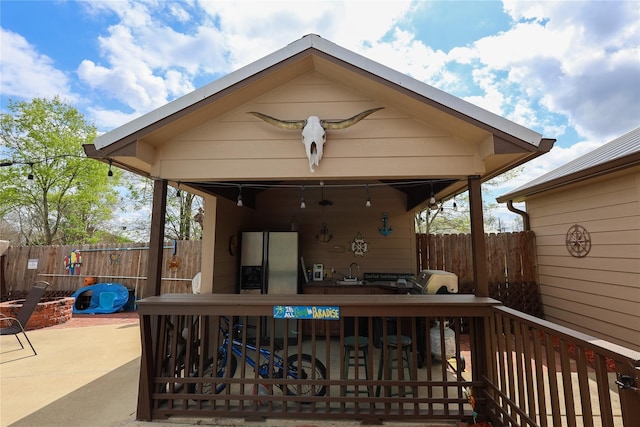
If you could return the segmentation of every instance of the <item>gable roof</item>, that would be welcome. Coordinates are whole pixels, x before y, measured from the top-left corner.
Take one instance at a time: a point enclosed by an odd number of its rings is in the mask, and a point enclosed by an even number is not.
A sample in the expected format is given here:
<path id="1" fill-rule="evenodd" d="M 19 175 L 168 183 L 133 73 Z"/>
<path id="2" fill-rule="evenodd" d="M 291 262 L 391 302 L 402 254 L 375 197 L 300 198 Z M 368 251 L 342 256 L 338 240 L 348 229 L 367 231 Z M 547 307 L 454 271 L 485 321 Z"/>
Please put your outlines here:
<path id="1" fill-rule="evenodd" d="M 93 143 L 83 147 L 88 157 L 110 162 L 114 165 L 144 176 L 151 176 L 150 170 L 154 160 L 154 146 L 162 143 L 218 114 L 233 109 L 276 86 L 284 85 L 297 76 L 314 71 L 330 76 L 373 99 L 394 104 L 401 103 L 419 121 L 431 120 L 443 126 L 448 121 L 449 131 L 462 139 L 469 137 L 477 143 L 482 141 L 491 144 L 488 153 L 484 152 L 485 170 L 480 179 L 487 180 L 549 151 L 556 140 L 544 138 L 534 131 L 341 47 L 311 33 L 277 51 L 111 131 L 99 136 Z M 452 179 L 446 175 L 446 180 L 436 183 L 426 183 L 406 191 L 412 201 L 410 206 L 416 206 L 427 197 L 430 191 L 434 191 L 439 199 L 445 199 L 466 190 L 466 179 Z M 221 191 L 212 189 L 206 182 L 181 180 L 181 185 L 207 193 L 226 197 Z M 157 176 L 156 178 L 174 179 L 174 177 Z"/>
<path id="2" fill-rule="evenodd" d="M 423 97 L 432 104 L 452 114 L 463 116 L 479 125 L 536 146 L 540 144 L 541 134 L 488 111 L 394 70 L 341 47 L 314 34 L 309 34 L 269 55 L 216 80 L 186 95 L 135 119 L 124 125 L 100 136 L 94 142 L 95 148 L 100 150 L 118 141 L 155 124 L 160 121 L 168 119 L 180 112 L 192 107 L 199 102 L 235 85 L 260 72 L 308 50 L 314 50 L 360 69 Z"/>
<path id="3" fill-rule="evenodd" d="M 640 127 L 631 131 L 560 167 L 541 176 L 518 188 L 497 198 L 497 201 L 501 203 L 509 201 L 523 201 L 528 196 L 559 187 L 634 166 L 640 165 Z"/>

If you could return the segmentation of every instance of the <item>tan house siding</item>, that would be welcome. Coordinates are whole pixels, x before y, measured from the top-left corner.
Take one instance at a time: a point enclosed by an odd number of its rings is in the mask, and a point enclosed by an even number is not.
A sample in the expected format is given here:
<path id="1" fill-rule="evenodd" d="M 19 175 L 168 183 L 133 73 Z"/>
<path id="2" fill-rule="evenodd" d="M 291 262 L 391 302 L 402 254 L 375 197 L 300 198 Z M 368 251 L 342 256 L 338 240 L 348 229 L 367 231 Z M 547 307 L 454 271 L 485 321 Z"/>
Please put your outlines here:
<path id="1" fill-rule="evenodd" d="M 216 221 L 215 227 L 216 231 L 215 235 L 213 269 L 213 293 L 237 293 L 237 268 L 238 270 L 237 258 L 239 251 L 232 238 L 237 235 L 239 231 L 247 228 L 252 221 L 254 211 L 247 208 L 238 208 L 235 203 L 223 198 L 217 198 Z M 207 288 L 203 283 L 203 290 Z M 204 241 L 203 247 L 207 246 Z M 202 280 L 206 280 L 204 276 Z"/>
<path id="2" fill-rule="evenodd" d="M 539 279 L 546 319 L 622 345 L 635 350 L 640 350 L 640 168 L 636 167 L 533 196 L 527 198 L 527 208 L 537 240 Z M 582 226 L 590 233 L 591 249 L 586 257 L 578 258 L 571 256 L 566 248 L 566 233 L 575 223 Z"/>
<path id="3" fill-rule="evenodd" d="M 259 228 L 279 228 L 290 229 L 292 221 L 296 223 L 300 238 L 300 255 L 304 257 L 306 266 L 310 267 L 315 263 L 323 263 L 327 268 L 334 267 L 340 275 L 348 275 L 350 263 L 355 262 L 359 265 L 359 272 L 354 268 L 353 273 L 361 277 L 364 272 L 384 272 L 415 273 L 416 260 L 415 247 L 415 231 L 412 213 L 404 210 L 406 202 L 404 194 L 398 190 L 384 186 L 370 188 L 372 203 L 370 208 L 365 207 L 366 193 L 364 186 L 359 188 L 342 188 L 328 186 L 324 192 L 324 198 L 332 201 L 334 205 L 323 207 L 318 204 L 322 194 L 319 188 L 305 189 L 306 209 L 299 209 L 301 190 L 294 189 L 265 191 L 263 198 L 271 201 L 259 199 L 258 204 L 266 204 L 266 208 L 261 208 Z M 368 245 L 368 251 L 362 256 L 356 256 L 351 250 L 351 244 L 359 233 Z M 383 226 L 382 215 L 387 214 L 388 226 L 392 228 L 391 234 L 384 236 L 378 229 Z M 328 242 L 321 242 L 320 231 L 325 222 L 332 237 Z"/>
<path id="4" fill-rule="evenodd" d="M 154 176 L 174 177 L 183 181 L 199 180 L 263 179 L 277 176 L 283 179 L 311 178 L 300 131 L 279 129 L 247 113 L 257 111 L 285 120 L 302 120 L 313 114 L 324 119 L 345 119 L 370 108 L 385 107 L 348 129 L 328 131 L 324 152 L 317 174 L 327 179 L 352 177 L 369 178 L 406 178 L 430 176 L 467 177 L 485 172 L 483 159 L 493 148 L 491 137 L 482 132 L 460 134 L 465 128 L 461 124 L 458 131 L 420 122 L 407 111 L 381 101 L 366 98 L 316 72 L 301 76 L 240 107 L 226 112 L 175 137 L 172 141 L 157 148 L 158 160 L 151 172 Z"/>

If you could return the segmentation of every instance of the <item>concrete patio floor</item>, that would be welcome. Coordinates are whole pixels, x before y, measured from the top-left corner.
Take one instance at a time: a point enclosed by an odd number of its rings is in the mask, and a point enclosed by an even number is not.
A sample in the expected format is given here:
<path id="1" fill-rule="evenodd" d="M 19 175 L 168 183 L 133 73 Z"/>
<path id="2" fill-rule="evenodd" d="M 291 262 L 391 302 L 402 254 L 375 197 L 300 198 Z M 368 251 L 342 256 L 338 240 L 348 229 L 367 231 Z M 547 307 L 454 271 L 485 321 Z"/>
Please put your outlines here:
<path id="1" fill-rule="evenodd" d="M 165 427 L 189 425 L 313 427 L 346 426 L 361 426 L 359 421 L 269 420 L 262 422 L 247 422 L 243 419 L 215 418 L 172 418 L 166 421 L 144 422 L 136 421 L 136 412 L 140 358 L 140 335 L 137 313 L 119 313 L 112 315 L 76 316 L 66 324 L 26 332 L 39 355 L 34 356 L 29 346 L 22 350 L 14 336 L 2 336 L 0 342 L 0 427 L 44 427 L 48 426 L 83 427 L 149 427 L 154 426 Z M 385 426 L 398 425 L 405 427 L 424 426 L 424 423 L 384 423 Z"/>

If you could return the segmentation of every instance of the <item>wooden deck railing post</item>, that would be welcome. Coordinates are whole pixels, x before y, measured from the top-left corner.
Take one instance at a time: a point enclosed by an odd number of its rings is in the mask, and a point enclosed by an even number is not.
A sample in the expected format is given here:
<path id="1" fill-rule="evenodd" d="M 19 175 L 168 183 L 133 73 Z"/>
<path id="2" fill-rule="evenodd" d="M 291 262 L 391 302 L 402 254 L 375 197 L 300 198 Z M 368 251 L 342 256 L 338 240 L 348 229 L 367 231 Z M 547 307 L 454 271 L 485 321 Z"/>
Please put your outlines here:
<path id="1" fill-rule="evenodd" d="M 147 315 L 143 316 L 141 314 L 140 319 L 141 347 L 142 347 L 139 381 L 139 386 L 137 410 L 137 420 L 148 421 L 152 421 L 152 412 L 153 374 L 153 350 L 152 337 L 151 316 Z"/>
<path id="2" fill-rule="evenodd" d="M 640 419 L 640 366 L 633 367 L 620 365 L 616 368 L 620 371 L 617 380 L 619 383 L 619 393 L 622 415 L 624 426 L 636 426 Z"/>
<path id="3" fill-rule="evenodd" d="M 472 366 L 472 377 L 473 381 L 480 381 L 484 382 L 484 377 L 490 377 L 488 370 L 488 359 L 493 356 L 492 338 L 486 334 L 492 329 L 489 327 L 490 317 L 488 316 L 483 318 L 473 318 L 472 332 L 471 353 L 473 357 L 471 362 Z M 475 411 L 480 414 L 487 414 L 486 405 L 483 400 L 477 400 Z M 472 391 L 474 396 L 481 396 L 481 389 L 477 387 Z"/>

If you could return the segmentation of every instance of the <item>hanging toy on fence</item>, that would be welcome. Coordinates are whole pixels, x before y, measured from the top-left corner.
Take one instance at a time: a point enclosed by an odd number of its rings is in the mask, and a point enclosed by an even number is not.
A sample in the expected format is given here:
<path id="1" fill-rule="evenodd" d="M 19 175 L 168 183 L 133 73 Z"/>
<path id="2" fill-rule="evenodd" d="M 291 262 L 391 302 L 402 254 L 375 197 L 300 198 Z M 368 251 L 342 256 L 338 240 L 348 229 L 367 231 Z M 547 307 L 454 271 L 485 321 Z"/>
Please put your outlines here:
<path id="1" fill-rule="evenodd" d="M 68 275 L 79 275 L 82 263 L 82 258 L 81 254 L 79 250 L 74 250 L 68 255 L 64 259 L 65 269 Z"/>
<path id="2" fill-rule="evenodd" d="M 182 261 L 180 257 L 176 256 L 177 252 L 177 240 L 173 240 L 173 250 L 171 258 L 169 258 L 168 263 L 168 267 L 171 272 L 176 272 L 180 269 Z"/>

